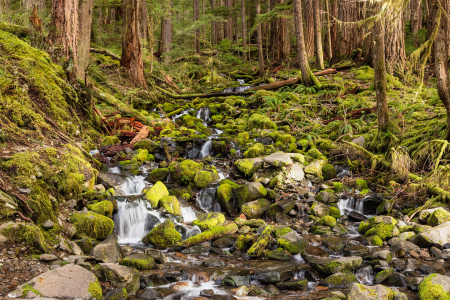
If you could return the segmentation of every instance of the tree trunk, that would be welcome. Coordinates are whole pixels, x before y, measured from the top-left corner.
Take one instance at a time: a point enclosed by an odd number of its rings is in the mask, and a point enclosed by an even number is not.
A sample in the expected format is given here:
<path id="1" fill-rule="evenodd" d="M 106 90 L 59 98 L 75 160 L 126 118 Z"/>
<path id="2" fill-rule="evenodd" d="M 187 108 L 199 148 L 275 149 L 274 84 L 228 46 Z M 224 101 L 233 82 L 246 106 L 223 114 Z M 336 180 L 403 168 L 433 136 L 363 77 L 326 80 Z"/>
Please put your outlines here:
<path id="1" fill-rule="evenodd" d="M 161 34 L 158 48 L 158 52 L 160 53 L 161 56 L 164 52 L 164 46 L 165 24 L 165 18 L 161 18 L 161 25 L 160 23 L 161 30 Z"/>
<path id="2" fill-rule="evenodd" d="M 199 59 L 200 53 L 200 31 L 201 30 L 197 29 L 195 31 L 194 43 L 195 53 L 197 57 L 197 64 L 200 64 L 200 57 Z M 199 6 L 199 0 L 194 0 L 193 3 L 194 6 L 193 11 L 194 22 L 198 21 L 199 19 L 199 11 L 200 13 Z"/>
<path id="3" fill-rule="evenodd" d="M 170 64 L 171 60 L 171 55 L 167 53 L 172 51 L 173 35 L 173 19 L 172 21 L 173 13 L 173 0 L 168 0 L 168 3 L 166 4 L 165 13 L 166 17 L 164 21 L 164 37 L 163 35 L 164 41 L 163 45 L 164 43 L 165 62 Z"/>
<path id="4" fill-rule="evenodd" d="M 296 38 L 297 50 L 299 58 L 302 80 L 304 86 L 310 86 L 314 84 L 312 78 L 313 76 L 308 63 L 308 59 L 306 51 L 304 37 L 303 28 L 302 13 L 302 9 L 301 0 L 294 0 L 293 4 L 293 8 L 294 22 Z"/>
<path id="5" fill-rule="evenodd" d="M 212 34 L 211 32 L 212 40 L 212 44 L 217 44 L 217 35 L 218 37 L 217 28 L 217 24 L 216 22 L 212 22 Z M 211 10 L 214 11 L 215 9 L 215 0 L 211 0 Z"/>
<path id="6" fill-rule="evenodd" d="M 328 61 L 330 68 L 332 65 L 332 51 L 331 32 L 330 13 L 330 9 L 329 0 L 325 0 L 325 11 L 326 29 L 325 33 L 326 31 L 325 38 L 326 36 L 325 43 L 325 49 Z"/>
<path id="7" fill-rule="evenodd" d="M 378 132 L 387 132 L 389 125 L 389 114 L 387 102 L 387 81 L 386 76 L 385 57 L 384 34 L 385 36 L 384 24 L 383 20 L 376 20 L 373 31 L 374 39 L 374 49 L 373 53 L 374 67 L 374 89 L 376 93 L 377 104 L 378 126 Z M 380 6 L 377 7 L 380 9 Z"/>
<path id="8" fill-rule="evenodd" d="M 225 31 L 226 29 L 226 24 L 223 23 L 225 22 L 220 22 L 220 41 L 224 40 L 226 37 Z M 224 6 L 224 0 L 220 0 L 220 7 L 223 8 Z"/>
<path id="9" fill-rule="evenodd" d="M 441 100 L 445 107 L 447 116 L 447 123 L 446 140 L 450 142 L 450 100 L 449 93 L 450 91 L 449 86 L 448 63 L 448 23 L 447 17 L 448 13 L 448 4 L 446 0 L 432 0 L 432 4 L 429 9 L 434 10 L 433 14 L 435 17 L 432 25 L 438 26 L 438 32 L 434 42 L 435 45 L 434 50 L 434 58 L 436 77 L 437 88 L 440 100 Z"/>
<path id="10" fill-rule="evenodd" d="M 233 40 L 232 35 L 232 23 L 231 6 L 232 8 L 231 0 L 225 0 L 225 7 L 227 8 L 226 12 L 227 11 L 225 18 L 227 21 L 225 24 L 224 32 L 225 38 L 231 41 Z"/>
<path id="11" fill-rule="evenodd" d="M 386 69 L 389 74 L 393 75 L 396 69 L 403 73 L 405 61 L 406 61 L 405 44 L 404 35 L 403 16 L 403 12 L 392 12 L 386 20 L 386 28 L 388 29 L 385 36 L 386 56 Z"/>
<path id="12" fill-rule="evenodd" d="M 139 24 L 138 20 L 139 4 L 139 0 L 123 0 L 123 22 L 122 49 L 121 66 L 125 68 L 128 72 L 130 77 L 130 81 L 135 85 L 141 87 L 146 88 L 146 84 L 143 69 L 143 63 L 141 51 L 141 47 L 139 33 Z"/>
<path id="13" fill-rule="evenodd" d="M 413 42 L 415 47 L 419 47 L 418 39 L 418 35 L 419 25 L 422 21 L 421 14 L 422 10 L 421 5 L 421 0 L 412 0 L 410 1 L 411 5 L 411 17 L 410 21 L 411 31 L 413 38 Z"/>
<path id="14" fill-rule="evenodd" d="M 338 19 L 345 23 L 339 25 L 336 49 L 334 57 L 339 58 L 345 56 L 349 56 L 353 51 L 362 45 L 358 45 L 358 35 L 357 26 L 349 22 L 354 22 L 358 21 L 358 7 L 353 0 L 341 0 L 338 11 Z"/>
<path id="15" fill-rule="evenodd" d="M 316 67 L 319 71 L 320 70 L 324 69 L 323 50 L 322 43 L 322 31 L 321 33 L 322 26 L 320 16 L 319 1 L 321 0 L 313 0 L 314 6 L 314 33 L 315 47 Z"/>
<path id="16" fill-rule="evenodd" d="M 331 19 L 331 26 L 330 30 L 331 38 L 331 46 L 333 57 L 336 50 L 337 36 L 338 26 L 334 18 L 336 18 L 337 18 L 338 12 L 338 0 L 330 0 L 330 14 L 333 18 L 329 18 Z"/>
<path id="17" fill-rule="evenodd" d="M 79 14 L 79 32 L 78 55 L 77 78 L 80 79 L 85 79 L 85 71 L 89 64 L 90 41 L 90 37 L 92 25 L 93 0 L 86 0 L 80 1 Z"/>
<path id="18" fill-rule="evenodd" d="M 246 36 L 246 20 L 245 11 L 246 13 L 245 6 L 245 0 L 241 0 L 241 14 L 242 30 L 242 34 L 243 52 L 243 61 L 245 62 L 247 61 L 247 57 Z M 257 7 L 259 4 L 260 3 L 257 3 Z M 259 28 L 261 27 L 259 26 L 258 26 Z"/>
<path id="19" fill-rule="evenodd" d="M 314 55 L 314 30 L 315 32 L 314 23 L 314 5 L 313 0 L 304 0 L 303 2 L 302 0 L 303 6 L 303 17 L 305 21 L 304 36 L 306 50 L 308 57 L 313 57 Z"/>
<path id="20" fill-rule="evenodd" d="M 263 52 L 262 33 L 261 25 L 260 23 L 257 27 L 257 35 L 258 53 L 259 71 L 259 75 L 262 76 L 264 75 L 264 61 Z M 259 0 L 256 0 L 256 14 L 259 15 L 260 13 L 260 4 Z"/>
<path id="21" fill-rule="evenodd" d="M 79 6 L 77 0 L 52 0 L 52 10 L 50 32 L 50 38 L 54 46 L 60 48 L 62 55 L 69 58 L 66 70 L 66 72 L 70 81 L 74 81 L 78 73 L 77 67 L 78 59 L 79 29 L 80 31 L 79 20 Z"/>

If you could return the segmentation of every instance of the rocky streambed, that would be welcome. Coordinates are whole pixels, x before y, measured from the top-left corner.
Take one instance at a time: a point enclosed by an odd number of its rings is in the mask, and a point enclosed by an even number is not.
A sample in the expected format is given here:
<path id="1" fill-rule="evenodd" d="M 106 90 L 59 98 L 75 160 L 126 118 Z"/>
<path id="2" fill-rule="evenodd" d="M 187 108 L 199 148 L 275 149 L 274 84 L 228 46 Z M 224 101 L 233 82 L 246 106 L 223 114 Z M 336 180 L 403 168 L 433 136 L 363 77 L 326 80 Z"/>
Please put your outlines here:
<path id="1" fill-rule="evenodd" d="M 93 190 L 83 194 L 83 200 L 69 200 L 59 218 L 65 234 L 59 236 L 52 250 L 42 241 L 49 236 L 54 225 L 48 222 L 43 225 L 45 232 L 32 225 L 20 222 L 4 223 L 0 228 L 2 244 L 12 241 L 28 243 L 45 254 L 34 256 L 30 281 L 17 287 L 11 286 L 7 298 L 102 299 L 411 299 L 448 299 L 450 290 L 450 278 L 446 276 L 450 257 L 450 212 L 440 207 L 425 209 L 409 216 L 392 207 L 392 201 L 371 190 L 370 182 L 354 176 L 347 166 L 332 163 L 327 157 L 334 145 L 327 140 L 313 142 L 307 139 L 297 140 L 287 133 L 279 130 L 270 119 L 255 112 L 247 118 L 248 133 L 232 127 L 234 134 L 207 105 L 198 109 L 188 108 L 175 111 L 171 120 L 160 119 L 156 125 L 164 128 L 158 138 L 142 140 L 133 145 L 117 145 L 112 138 L 91 155 L 103 163 Z M 13 252 L 3 245 L 2 264 L 14 271 Z M 202 133 L 189 128 L 196 124 Z"/>

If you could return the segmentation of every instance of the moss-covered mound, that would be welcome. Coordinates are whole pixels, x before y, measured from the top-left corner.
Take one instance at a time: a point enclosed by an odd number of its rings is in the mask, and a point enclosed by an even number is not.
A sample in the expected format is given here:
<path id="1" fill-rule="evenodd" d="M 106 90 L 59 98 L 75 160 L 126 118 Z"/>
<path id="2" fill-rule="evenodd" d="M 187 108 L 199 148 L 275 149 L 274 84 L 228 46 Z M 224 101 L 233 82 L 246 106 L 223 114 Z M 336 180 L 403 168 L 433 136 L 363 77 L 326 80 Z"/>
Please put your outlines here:
<path id="1" fill-rule="evenodd" d="M 91 205 L 88 205 L 88 209 L 98 214 L 103 215 L 107 217 L 111 217 L 114 209 L 113 203 L 110 201 L 105 200 Z"/>
<path id="2" fill-rule="evenodd" d="M 16 243 L 20 243 L 24 245 L 30 246 L 34 248 L 40 252 L 46 252 L 48 248 L 47 247 L 45 238 L 41 229 L 37 226 L 29 224 L 15 223 L 10 224 L 6 224 L 1 227 L 3 228 L 0 233 L 12 241 Z"/>
<path id="3" fill-rule="evenodd" d="M 107 238 L 111 234 L 114 227 L 114 222 L 109 218 L 99 214 L 93 212 L 89 212 L 85 213 L 79 212 L 81 213 L 74 213 L 70 216 L 70 220 L 73 224 L 77 230 L 77 235 L 81 237 L 83 235 L 99 240 L 103 240 Z"/>
<path id="4" fill-rule="evenodd" d="M 174 225 L 170 220 L 166 220 L 165 222 L 161 224 L 156 227 L 141 240 L 146 244 L 152 244 L 157 247 L 163 249 L 169 248 L 181 240 L 181 233 L 177 232 Z"/>
<path id="5" fill-rule="evenodd" d="M 196 220 L 194 220 L 193 224 L 198 226 L 203 230 L 209 229 L 213 227 L 214 226 L 223 224 L 226 220 L 224 215 L 220 213 L 214 212 L 210 213 L 208 213 L 200 215 Z"/>
<path id="6" fill-rule="evenodd" d="M 154 258 L 148 255 L 144 254 L 133 254 L 124 258 L 120 263 L 122 265 L 132 267 L 139 270 L 149 270 L 155 267 L 156 265 Z"/>
<path id="7" fill-rule="evenodd" d="M 165 208 L 168 213 L 181 216 L 182 215 L 181 210 L 181 208 L 178 199 L 174 196 L 167 196 L 165 197 L 164 197 L 159 200 L 158 207 L 162 207 Z"/>
<path id="8" fill-rule="evenodd" d="M 146 192 L 145 197 L 150 203 L 153 208 L 157 208 L 160 200 L 164 197 L 165 197 L 169 196 L 169 192 L 166 187 L 163 183 L 159 181 L 160 182 L 156 182 L 154 186 L 153 186 Z"/>

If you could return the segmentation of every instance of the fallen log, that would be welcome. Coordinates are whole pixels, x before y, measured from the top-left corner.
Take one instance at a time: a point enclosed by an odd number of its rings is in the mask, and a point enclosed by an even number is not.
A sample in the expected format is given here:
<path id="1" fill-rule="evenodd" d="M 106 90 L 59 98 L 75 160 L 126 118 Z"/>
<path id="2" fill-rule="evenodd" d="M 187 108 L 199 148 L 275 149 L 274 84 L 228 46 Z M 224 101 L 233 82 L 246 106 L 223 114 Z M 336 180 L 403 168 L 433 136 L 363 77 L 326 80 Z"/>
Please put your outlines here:
<path id="1" fill-rule="evenodd" d="M 320 71 L 313 73 L 313 75 L 318 76 L 320 76 L 332 74 L 336 74 L 338 71 L 336 69 L 332 68 L 331 69 L 327 69 L 322 71 Z"/>
<path id="2" fill-rule="evenodd" d="M 371 107 L 373 108 L 368 108 L 356 110 L 350 112 L 346 114 L 346 119 L 356 119 L 361 117 L 363 111 L 366 112 L 371 113 L 375 111 L 376 109 L 376 107 Z M 342 116 L 338 116 L 336 117 L 322 122 L 322 125 L 327 125 L 332 122 L 338 120 L 342 120 L 345 118 Z"/>
<path id="3" fill-rule="evenodd" d="M 283 80 L 285 81 L 280 81 L 273 83 L 268 84 L 255 87 L 252 88 L 247 90 L 248 91 L 268 90 L 272 90 L 277 89 L 282 87 L 291 85 L 301 82 L 301 78 L 291 78 L 293 79 Z"/>
<path id="4" fill-rule="evenodd" d="M 95 53 L 101 54 L 107 56 L 108 56 L 116 60 L 120 61 L 121 59 L 120 57 L 107 50 L 101 49 L 90 48 L 90 52 Z"/>
<path id="5" fill-rule="evenodd" d="M 131 144 L 133 144 L 139 141 L 148 137 L 149 133 L 149 128 L 146 126 L 144 126 L 139 132 L 132 140 L 130 143 Z"/>
<path id="6" fill-rule="evenodd" d="M 157 89 L 161 92 L 167 95 L 173 99 L 184 99 L 205 98 L 221 97 L 234 96 L 243 96 L 251 94 L 252 93 L 242 92 L 232 92 L 224 93 L 220 92 L 204 94 L 183 94 L 177 95 L 166 90 L 160 87 L 156 86 Z"/>

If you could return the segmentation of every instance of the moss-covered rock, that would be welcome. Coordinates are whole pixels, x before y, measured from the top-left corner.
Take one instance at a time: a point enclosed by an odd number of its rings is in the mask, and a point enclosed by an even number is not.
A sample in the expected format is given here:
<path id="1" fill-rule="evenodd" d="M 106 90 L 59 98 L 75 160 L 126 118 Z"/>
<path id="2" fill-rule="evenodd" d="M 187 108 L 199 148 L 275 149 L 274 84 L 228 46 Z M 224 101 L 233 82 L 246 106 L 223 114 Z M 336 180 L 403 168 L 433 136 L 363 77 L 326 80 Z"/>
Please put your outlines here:
<path id="1" fill-rule="evenodd" d="M 149 173 L 149 174 L 146 179 L 151 182 L 154 183 L 161 181 L 161 182 L 166 180 L 170 172 L 168 168 L 158 168 L 153 170 Z"/>
<path id="2" fill-rule="evenodd" d="M 77 232 L 76 234 L 81 237 L 84 235 L 99 240 L 103 240 L 107 238 L 111 234 L 114 227 L 114 222 L 109 218 L 99 214 L 93 212 L 89 212 L 85 213 L 81 212 L 79 213 L 75 212 L 70 216 L 70 220 L 76 228 Z"/>
<path id="3" fill-rule="evenodd" d="M 362 284 L 356 283 L 352 283 L 349 288 L 347 296 L 347 300 L 357 300 L 361 299 L 372 300 L 381 300 L 379 299 L 388 300 L 395 299 L 393 290 L 382 285 L 366 286 Z"/>
<path id="4" fill-rule="evenodd" d="M 330 216 L 325 216 L 320 219 L 319 219 L 318 223 L 321 225 L 332 227 L 336 226 L 336 219 L 334 217 Z"/>
<path id="5" fill-rule="evenodd" d="M 173 179 L 174 180 L 179 184 L 183 184 L 185 185 L 189 183 L 194 183 L 195 177 L 199 171 L 203 168 L 203 164 L 187 159 L 177 164 L 173 164 L 169 165 L 169 169 Z"/>
<path id="6" fill-rule="evenodd" d="M 102 141 L 101 146 L 107 146 L 116 144 L 120 142 L 118 137 L 116 136 L 107 136 L 105 137 L 104 137 Z"/>
<path id="7" fill-rule="evenodd" d="M 317 271 L 323 274 L 330 275 L 334 274 L 338 272 L 347 271 L 352 271 L 357 268 L 361 266 L 362 262 L 362 258 L 357 256 L 352 256 L 350 257 L 342 257 L 335 259 L 319 259 L 313 260 L 309 262 L 312 268 Z"/>
<path id="8" fill-rule="evenodd" d="M 379 237 L 376 235 L 374 235 L 370 240 L 371 245 L 374 246 L 382 246 L 383 244 L 383 240 Z"/>
<path id="9" fill-rule="evenodd" d="M 329 215 L 330 209 L 329 207 L 319 202 L 314 202 L 309 210 L 310 214 L 314 215 L 314 216 L 322 218 L 323 217 Z"/>
<path id="10" fill-rule="evenodd" d="M 248 130 L 257 129 L 270 129 L 277 130 L 277 127 L 273 121 L 272 121 L 266 116 L 261 115 L 257 113 L 253 113 L 248 120 Z"/>
<path id="11" fill-rule="evenodd" d="M 380 223 L 378 224 L 377 224 L 366 232 L 364 236 L 372 236 L 377 235 L 380 239 L 385 240 L 394 237 L 398 236 L 400 232 L 399 231 L 397 227 L 393 225 L 384 223 Z"/>
<path id="12" fill-rule="evenodd" d="M 365 190 L 363 189 L 368 189 L 368 185 L 366 180 L 361 179 L 357 179 L 359 180 L 356 180 L 355 184 L 355 188 L 360 191 Z"/>
<path id="13" fill-rule="evenodd" d="M 169 248 L 181 240 L 181 233 L 177 232 L 174 225 L 170 220 L 166 220 L 165 222 L 161 224 L 156 227 L 141 240 L 146 244 L 152 244 L 157 247 L 163 249 Z"/>
<path id="14" fill-rule="evenodd" d="M 248 219 L 252 219 L 261 217 L 269 208 L 271 204 L 272 203 L 268 200 L 263 198 L 254 201 L 248 202 L 242 205 L 241 211 Z"/>
<path id="15" fill-rule="evenodd" d="M 234 164 L 235 167 L 243 174 L 247 177 L 251 177 L 255 172 L 261 168 L 263 161 L 260 159 L 238 159 Z"/>
<path id="16" fill-rule="evenodd" d="M 239 217 L 235 219 L 235 223 L 240 227 L 245 226 L 247 226 L 251 228 L 257 228 L 262 226 L 266 226 L 266 222 L 264 220 L 260 219 L 253 219 L 249 220 L 241 218 L 239 218 Z"/>
<path id="17" fill-rule="evenodd" d="M 248 149 L 248 150 L 244 152 L 244 157 L 247 158 L 255 158 L 260 156 L 264 154 L 264 146 L 260 143 L 258 143 L 256 144 Z"/>
<path id="18" fill-rule="evenodd" d="M 144 139 L 134 144 L 134 149 L 146 149 L 148 152 L 149 153 L 153 154 L 157 152 L 159 148 L 158 144 L 157 144 L 153 141 L 149 139 Z"/>
<path id="19" fill-rule="evenodd" d="M 379 272 L 375 277 L 375 282 L 378 284 L 385 282 L 388 278 L 394 274 L 395 274 L 395 270 L 391 268 L 388 268 L 384 270 Z"/>
<path id="20" fill-rule="evenodd" d="M 156 265 L 154 258 L 148 255 L 144 254 L 131 254 L 123 259 L 120 263 L 122 265 L 134 268 L 140 270 L 149 270 L 155 267 Z"/>
<path id="21" fill-rule="evenodd" d="M 280 289 L 281 290 L 292 290 L 296 291 L 301 290 L 306 290 L 308 287 L 308 280 L 306 279 L 299 279 L 295 280 L 292 280 L 280 282 L 276 284 L 276 287 Z"/>
<path id="22" fill-rule="evenodd" d="M 425 277 L 423 281 L 419 284 L 418 289 L 419 293 L 418 294 L 420 300 L 450 300 L 450 278 L 446 276 L 439 274 L 435 273 L 429 275 Z"/>
<path id="23" fill-rule="evenodd" d="M 278 238 L 277 243 L 279 247 L 284 249 L 290 253 L 294 255 L 299 254 L 302 250 L 306 248 L 307 244 L 307 241 L 302 237 L 295 233 L 295 232 L 291 231 Z"/>
<path id="24" fill-rule="evenodd" d="M 43 233 L 39 227 L 31 224 L 19 223 L 14 223 L 10 222 L 12 223 L 7 223 L 0 226 L 0 234 L 6 237 L 13 242 L 22 244 L 28 246 L 30 246 L 35 249 L 39 252 L 46 252 L 47 248 L 46 241 Z"/>
<path id="25" fill-rule="evenodd" d="M 352 283 L 357 282 L 357 280 L 354 274 L 349 272 L 338 272 L 340 273 L 333 274 L 329 276 L 323 280 L 322 284 L 330 288 L 339 288 L 343 289 L 344 288 L 348 288 Z"/>
<path id="26" fill-rule="evenodd" d="M 190 247 L 197 244 L 207 241 L 211 240 L 218 237 L 229 234 L 232 234 L 238 231 L 238 226 L 234 223 L 230 223 L 226 225 L 220 225 L 214 226 L 207 230 L 203 232 L 178 243 L 177 246 L 184 247 Z"/>
<path id="27" fill-rule="evenodd" d="M 159 200 L 158 207 L 162 207 L 166 209 L 167 212 L 171 214 L 180 216 L 182 215 L 181 210 L 181 208 L 178 199 L 174 196 L 165 196 L 167 197 L 163 197 Z"/>
<path id="28" fill-rule="evenodd" d="M 193 221 L 193 224 L 198 226 L 199 227 L 203 230 L 209 229 L 215 226 L 225 223 L 225 216 L 222 214 L 217 212 L 213 212 L 211 213 L 207 213 L 200 215 L 197 219 Z"/>
<path id="29" fill-rule="evenodd" d="M 318 193 L 316 197 L 316 200 L 325 204 L 329 205 L 333 203 L 337 203 L 339 200 L 337 196 L 333 193 L 326 190 L 323 190 Z"/>
<path id="30" fill-rule="evenodd" d="M 306 166 L 304 170 L 306 174 L 309 174 L 317 177 L 321 177 L 322 175 L 322 168 L 328 163 L 324 160 L 317 160 Z"/>
<path id="31" fill-rule="evenodd" d="M 274 226 L 268 224 L 259 236 L 256 241 L 250 248 L 247 253 L 249 256 L 254 257 L 260 257 L 264 253 L 265 249 L 270 241 L 270 236 L 274 229 Z"/>
<path id="32" fill-rule="evenodd" d="M 334 166 L 328 163 L 322 167 L 322 175 L 324 178 L 324 180 L 330 180 L 336 177 L 336 170 Z"/>
<path id="33" fill-rule="evenodd" d="M 169 196 L 169 192 L 166 187 L 162 182 L 158 181 L 146 192 L 145 197 L 149 202 L 153 208 L 157 208 L 160 200 L 161 198 Z"/>
<path id="34" fill-rule="evenodd" d="M 432 212 L 431 216 L 428 218 L 427 223 L 430 226 L 437 226 L 442 224 L 450 220 L 450 213 L 446 210 L 440 207 L 438 208 Z"/>
<path id="35" fill-rule="evenodd" d="M 114 208 L 113 203 L 110 201 L 107 200 L 103 201 L 90 205 L 87 206 L 89 210 L 90 210 L 101 215 L 103 215 L 107 217 L 112 217 L 112 215 Z"/>
<path id="36" fill-rule="evenodd" d="M 334 207 L 330 206 L 332 207 L 329 207 L 329 215 L 336 219 L 339 219 L 341 216 L 340 210 L 338 208 Z"/>
<path id="37" fill-rule="evenodd" d="M 194 179 L 194 182 L 196 186 L 200 189 L 206 188 L 209 184 L 219 179 L 219 176 L 217 172 L 213 166 L 214 170 L 200 170 L 196 175 Z"/>
<path id="38" fill-rule="evenodd" d="M 217 191 L 217 198 L 219 203 L 224 211 L 231 215 L 233 214 L 234 210 L 233 192 L 233 188 L 230 184 L 226 183 L 220 185 Z"/>
<path id="39" fill-rule="evenodd" d="M 345 192 L 349 190 L 348 187 L 343 184 L 344 183 L 338 182 L 333 182 L 331 183 L 333 187 L 335 192 L 338 193 L 340 193 Z"/>

